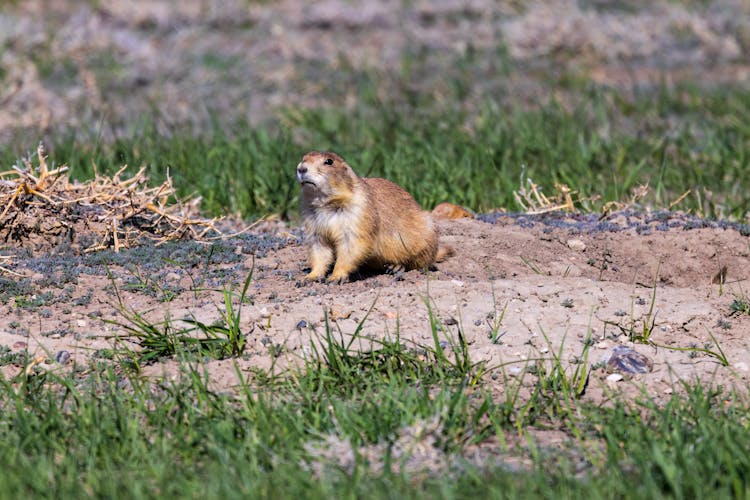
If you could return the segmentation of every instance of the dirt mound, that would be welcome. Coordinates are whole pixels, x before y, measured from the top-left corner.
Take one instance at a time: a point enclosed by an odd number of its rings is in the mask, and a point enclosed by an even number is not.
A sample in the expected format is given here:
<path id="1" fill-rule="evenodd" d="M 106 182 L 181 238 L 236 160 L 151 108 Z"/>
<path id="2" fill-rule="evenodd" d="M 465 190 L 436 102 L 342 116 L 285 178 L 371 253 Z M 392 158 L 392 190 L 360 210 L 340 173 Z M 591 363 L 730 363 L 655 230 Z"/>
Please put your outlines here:
<path id="1" fill-rule="evenodd" d="M 203 362 L 214 385 L 226 391 L 236 384 L 234 361 L 246 372 L 287 366 L 310 355 L 310 342 L 324 331 L 326 313 L 334 329 L 350 336 L 364 319 L 361 338 L 352 348 L 368 349 L 368 339 L 397 334 L 410 345 L 429 345 L 433 342 L 427 303 L 441 322 L 440 338 L 449 344 L 461 335 L 467 342 L 472 359 L 497 368 L 486 382 L 502 393 L 504 376 L 533 377 L 533 367 L 558 356 L 570 371 L 583 362 L 594 367 L 585 397 L 600 402 L 615 388 L 636 393 L 642 384 L 656 398 L 676 390 L 676 380 L 693 379 L 744 387 L 750 364 L 750 309 L 743 287 L 750 274 L 750 243 L 744 226 L 699 220 L 686 215 L 624 212 L 603 220 L 587 215 L 552 215 L 536 216 L 503 214 L 440 222 L 441 237 L 458 252 L 428 275 L 419 271 L 364 277 L 342 285 L 304 283 L 306 255 L 299 237 L 253 233 L 203 246 L 191 241 L 172 241 L 158 247 L 151 243 L 116 253 L 109 251 L 76 255 L 71 252 L 28 258 L 9 266 L 24 278 L 0 281 L 0 299 L 4 313 L 0 319 L 0 343 L 19 359 L 47 357 L 42 366 L 54 370 L 58 352 L 69 352 L 68 366 L 85 364 L 94 357 L 111 356 L 124 346 L 137 351 L 143 347 L 115 323 L 124 323 L 123 310 L 136 311 L 158 328 L 177 325 L 182 317 L 212 325 L 226 313 L 224 289 L 238 290 L 253 272 L 239 326 L 247 340 L 242 357 Z M 618 346 L 626 346 L 648 356 L 654 370 L 631 379 L 609 380 L 606 362 Z M 176 361 L 168 357 L 142 367 L 146 375 L 171 375 L 178 369 Z M 2 367 L 10 377 L 24 368 L 16 362 Z"/>

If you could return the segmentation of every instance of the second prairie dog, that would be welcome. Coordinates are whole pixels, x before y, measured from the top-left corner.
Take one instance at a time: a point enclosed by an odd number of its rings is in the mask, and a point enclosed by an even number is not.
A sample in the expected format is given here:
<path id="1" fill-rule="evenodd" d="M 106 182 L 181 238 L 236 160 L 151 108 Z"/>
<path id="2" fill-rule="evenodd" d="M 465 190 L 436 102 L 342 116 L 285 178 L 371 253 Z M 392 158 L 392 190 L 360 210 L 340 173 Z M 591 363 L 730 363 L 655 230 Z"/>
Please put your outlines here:
<path id="1" fill-rule="evenodd" d="M 314 151 L 306 154 L 297 167 L 297 177 L 302 189 L 301 208 L 307 243 L 309 247 L 311 272 L 305 278 L 309 280 L 322 280 L 333 263 L 333 270 L 328 278 L 329 282 L 342 282 L 348 280 L 351 274 L 362 267 L 396 270 L 426 268 L 452 253 L 451 249 L 439 246 L 437 232 L 430 213 L 423 211 L 409 193 L 387 179 L 358 177 L 346 161 L 335 153 Z"/>

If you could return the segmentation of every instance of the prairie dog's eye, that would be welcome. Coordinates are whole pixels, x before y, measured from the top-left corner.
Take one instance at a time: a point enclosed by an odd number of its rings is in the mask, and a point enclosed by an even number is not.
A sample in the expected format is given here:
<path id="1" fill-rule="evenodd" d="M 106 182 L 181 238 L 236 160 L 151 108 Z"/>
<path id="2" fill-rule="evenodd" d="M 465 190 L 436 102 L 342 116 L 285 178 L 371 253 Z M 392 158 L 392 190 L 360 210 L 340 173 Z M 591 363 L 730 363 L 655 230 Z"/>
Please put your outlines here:
<path id="1" fill-rule="evenodd" d="M 333 165 L 333 159 L 331 158 L 327 158 L 324 162 L 325 165 Z"/>

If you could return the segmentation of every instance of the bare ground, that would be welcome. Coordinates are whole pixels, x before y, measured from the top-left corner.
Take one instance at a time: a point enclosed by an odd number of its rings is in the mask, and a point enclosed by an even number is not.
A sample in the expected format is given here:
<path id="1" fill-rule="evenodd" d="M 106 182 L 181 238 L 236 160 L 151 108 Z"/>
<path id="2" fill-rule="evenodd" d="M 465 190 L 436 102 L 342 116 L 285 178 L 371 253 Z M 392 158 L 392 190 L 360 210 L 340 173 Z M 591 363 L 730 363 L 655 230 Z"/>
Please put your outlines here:
<path id="1" fill-rule="evenodd" d="M 311 341 L 324 331 L 324 313 L 328 312 L 334 329 L 350 335 L 366 316 L 362 337 L 380 339 L 398 334 L 409 345 L 433 345 L 427 302 L 446 327 L 440 339 L 456 341 L 459 328 L 467 340 L 472 359 L 499 369 L 486 381 L 501 393 L 505 384 L 499 374 L 521 377 L 528 364 L 547 362 L 558 353 L 567 368 L 578 364 L 589 336 L 593 345 L 587 362 L 595 367 L 585 398 L 604 400 L 613 386 L 635 394 L 641 384 L 656 398 L 671 394 L 679 380 L 697 380 L 727 386 L 746 387 L 750 360 L 750 315 L 734 312 L 731 304 L 747 299 L 744 290 L 750 267 L 750 245 L 746 226 L 709 223 L 679 214 L 638 214 L 625 212 L 601 222 L 590 216 L 537 216 L 501 215 L 483 217 L 495 223 L 468 219 L 441 223 L 442 239 L 456 248 L 458 254 L 428 273 L 413 271 L 398 275 L 363 276 L 343 285 L 302 283 L 307 258 L 298 238 L 288 233 L 251 235 L 221 243 L 213 249 L 190 242 L 173 243 L 161 248 L 144 247 L 115 254 L 77 255 L 69 249 L 16 260 L 10 269 L 28 278 L 3 281 L 4 315 L 0 320 L 0 345 L 10 346 L 12 352 L 28 351 L 31 359 L 44 356 L 46 369 L 69 369 L 127 346 L 138 350 L 138 345 L 123 340 L 124 329 L 110 321 L 125 323 L 120 307 L 140 312 L 152 322 L 190 317 L 209 323 L 218 319 L 223 308 L 222 286 L 232 283 L 237 291 L 250 271 L 254 272 L 249 294 L 254 302 L 243 309 L 242 328 L 249 338 L 245 354 L 236 362 L 246 375 L 273 367 L 278 371 L 309 356 Z M 653 372 L 615 383 L 605 381 L 609 374 L 601 365 L 618 345 L 628 345 L 653 360 Z M 237 383 L 233 359 L 204 361 L 215 388 L 230 391 Z M 146 376 L 177 375 L 177 361 L 165 359 L 144 367 Z M 707 354 L 669 349 L 696 347 L 725 352 L 731 366 L 725 366 Z M 644 325 L 654 328 L 649 340 L 660 347 L 630 342 L 629 331 L 642 333 Z M 25 367 L 10 363 L 2 367 L 6 376 L 13 376 Z M 53 360 L 64 349 L 73 361 L 61 366 Z M 496 339 L 491 338 L 493 319 L 501 320 Z M 354 347 L 371 348 L 365 339 Z"/>

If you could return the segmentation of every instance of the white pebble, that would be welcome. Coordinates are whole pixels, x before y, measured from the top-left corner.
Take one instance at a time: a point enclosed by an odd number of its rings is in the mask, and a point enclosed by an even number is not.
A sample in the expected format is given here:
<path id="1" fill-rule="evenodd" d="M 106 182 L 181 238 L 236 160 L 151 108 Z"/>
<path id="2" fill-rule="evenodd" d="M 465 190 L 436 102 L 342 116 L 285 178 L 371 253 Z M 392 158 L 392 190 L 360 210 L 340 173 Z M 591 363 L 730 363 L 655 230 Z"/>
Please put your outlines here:
<path id="1" fill-rule="evenodd" d="M 583 251 L 587 248 L 585 244 L 582 240 L 578 239 L 571 239 L 567 241 L 567 245 L 570 249 L 578 251 Z"/>
<path id="2" fill-rule="evenodd" d="M 613 373 L 606 377 L 606 382 L 608 386 L 612 389 L 614 389 L 619 381 L 623 380 L 623 376 L 622 375 L 617 373 Z"/>
<path id="3" fill-rule="evenodd" d="M 521 367 L 515 366 L 511 366 L 507 371 L 508 375 L 515 377 L 521 374 L 523 370 Z"/>

